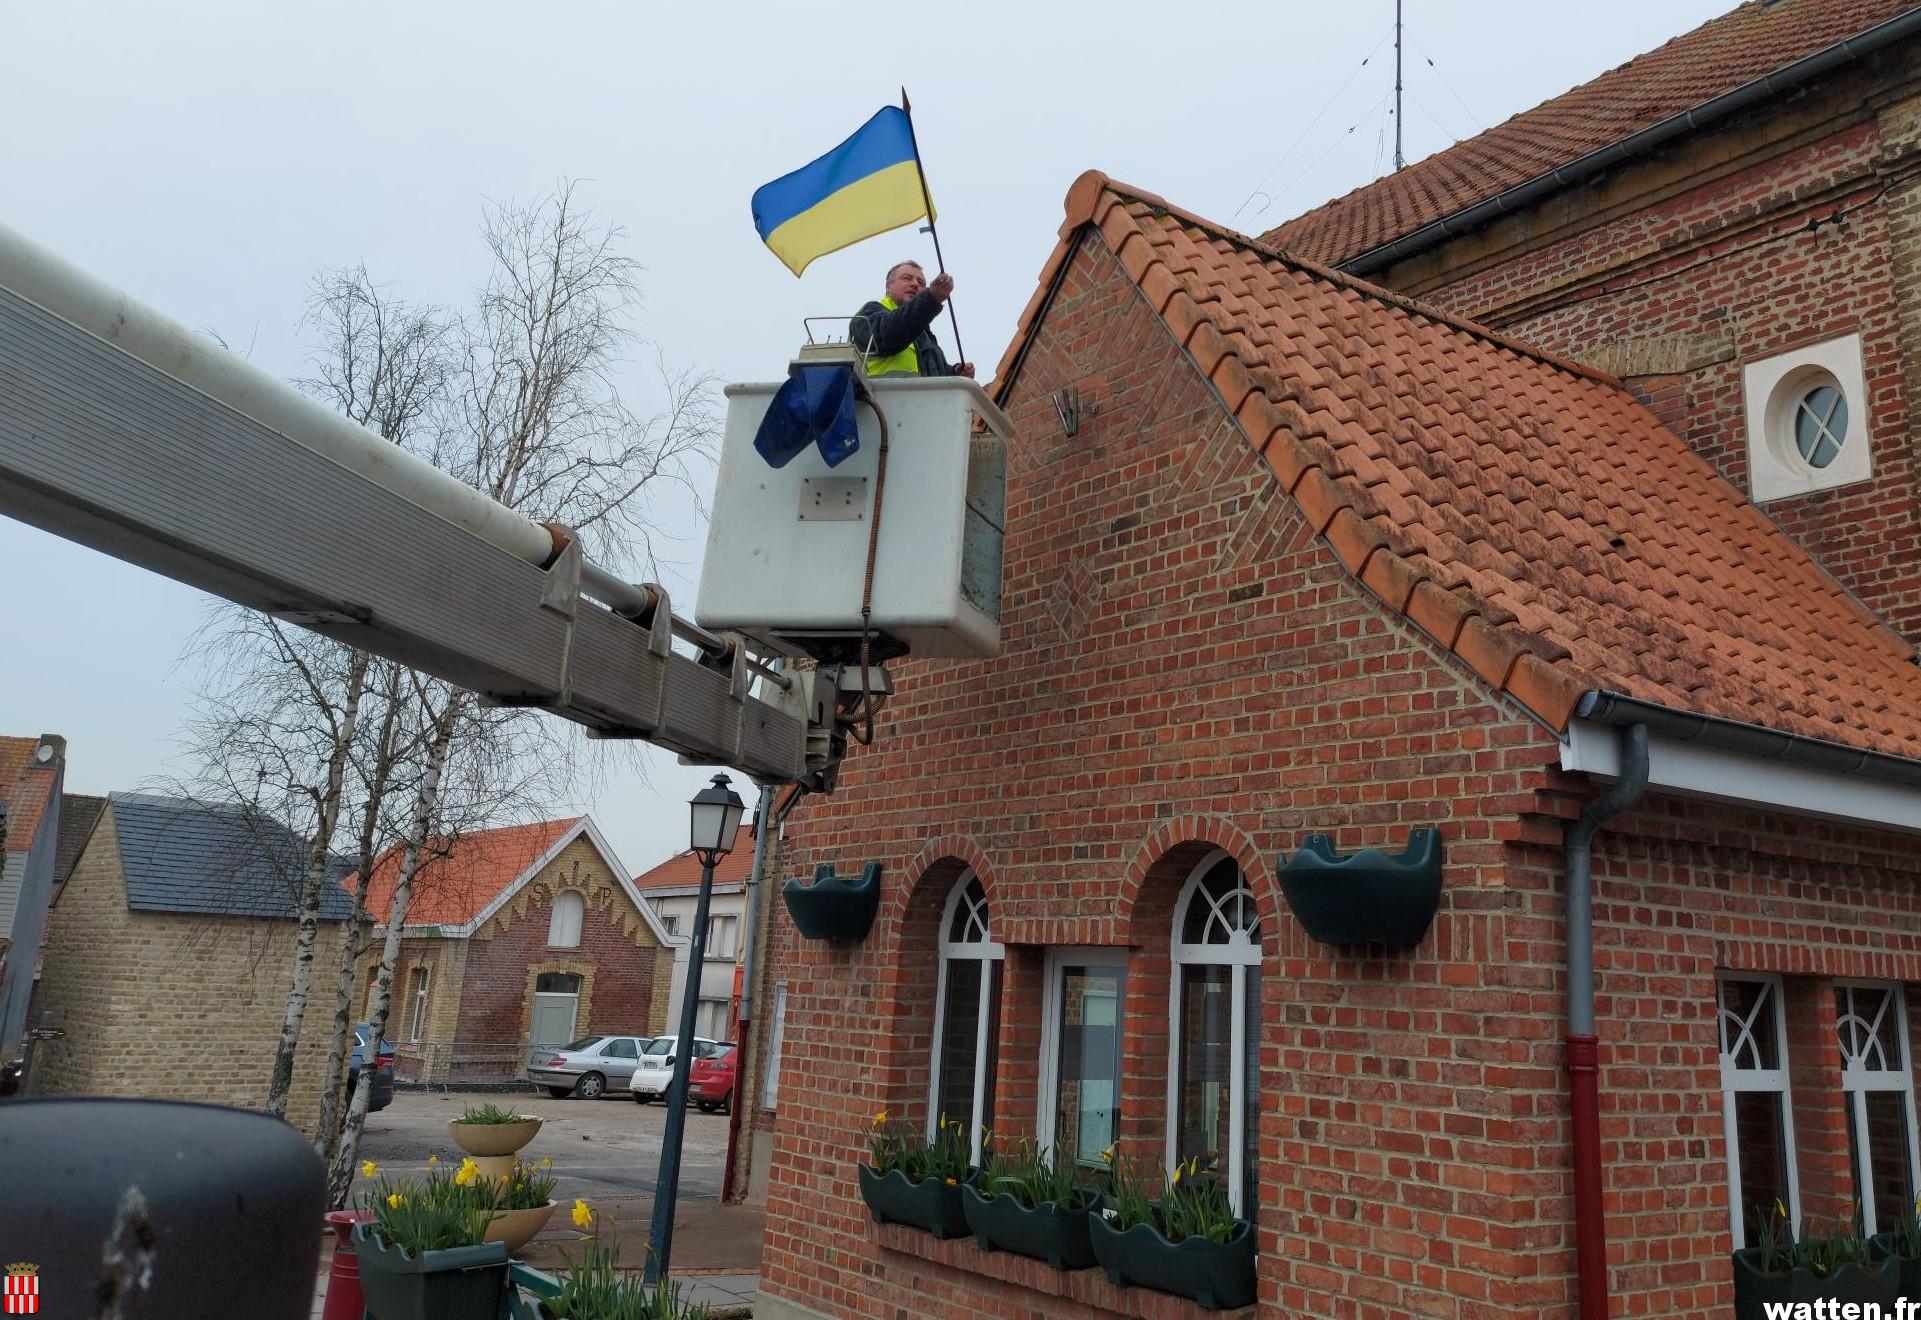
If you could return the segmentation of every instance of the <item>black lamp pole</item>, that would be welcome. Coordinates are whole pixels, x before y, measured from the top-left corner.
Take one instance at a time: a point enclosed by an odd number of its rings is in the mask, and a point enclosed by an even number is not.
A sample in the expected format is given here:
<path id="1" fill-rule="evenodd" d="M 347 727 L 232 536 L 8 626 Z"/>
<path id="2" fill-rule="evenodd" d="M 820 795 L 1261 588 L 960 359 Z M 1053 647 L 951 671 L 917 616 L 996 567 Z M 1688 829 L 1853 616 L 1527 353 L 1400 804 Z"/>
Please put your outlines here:
<path id="1" fill-rule="evenodd" d="M 650 1232 L 650 1249 L 643 1280 L 650 1285 L 668 1275 L 684 1132 L 686 1100 L 714 869 L 717 861 L 731 851 L 745 803 L 729 789 L 727 775 L 719 775 L 692 800 L 692 851 L 700 860 L 702 869 L 671 1080 L 665 1097 L 666 1113 Z"/>

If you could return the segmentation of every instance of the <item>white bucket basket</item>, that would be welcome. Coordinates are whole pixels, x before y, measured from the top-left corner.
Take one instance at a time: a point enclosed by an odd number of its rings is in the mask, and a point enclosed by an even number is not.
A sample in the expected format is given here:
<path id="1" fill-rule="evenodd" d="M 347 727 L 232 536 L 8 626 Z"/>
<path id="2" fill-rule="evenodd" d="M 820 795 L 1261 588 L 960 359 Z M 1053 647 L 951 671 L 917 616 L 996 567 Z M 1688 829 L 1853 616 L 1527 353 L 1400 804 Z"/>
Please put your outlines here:
<path id="1" fill-rule="evenodd" d="M 861 637 L 861 600 L 874 512 L 880 433 L 873 410 L 858 404 L 859 449 L 832 469 L 812 446 L 776 470 L 753 448 L 757 430 L 779 385 L 768 383 L 727 386 L 728 412 L 696 613 L 700 627 L 740 632 L 776 650 L 825 658 L 852 658 Z M 889 423 L 889 450 L 875 559 L 871 623 L 878 642 L 921 657 L 983 658 L 998 653 L 1006 447 L 1011 437 L 1011 424 L 974 381 L 951 377 L 865 381 Z M 984 432 L 972 431 L 976 416 L 986 422 Z"/>

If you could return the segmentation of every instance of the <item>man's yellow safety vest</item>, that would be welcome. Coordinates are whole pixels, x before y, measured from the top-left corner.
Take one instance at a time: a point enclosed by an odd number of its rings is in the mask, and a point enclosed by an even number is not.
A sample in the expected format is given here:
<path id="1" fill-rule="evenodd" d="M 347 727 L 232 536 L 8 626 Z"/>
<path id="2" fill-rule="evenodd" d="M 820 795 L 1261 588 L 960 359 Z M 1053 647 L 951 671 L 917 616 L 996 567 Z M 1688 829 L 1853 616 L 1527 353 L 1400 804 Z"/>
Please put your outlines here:
<path id="1" fill-rule="evenodd" d="M 869 358 L 866 367 L 866 374 L 870 377 L 888 374 L 900 374 L 919 375 L 918 352 L 911 341 L 904 350 L 884 358 Z M 899 310 L 899 305 L 889 296 L 880 300 L 883 307 L 890 311 Z"/>

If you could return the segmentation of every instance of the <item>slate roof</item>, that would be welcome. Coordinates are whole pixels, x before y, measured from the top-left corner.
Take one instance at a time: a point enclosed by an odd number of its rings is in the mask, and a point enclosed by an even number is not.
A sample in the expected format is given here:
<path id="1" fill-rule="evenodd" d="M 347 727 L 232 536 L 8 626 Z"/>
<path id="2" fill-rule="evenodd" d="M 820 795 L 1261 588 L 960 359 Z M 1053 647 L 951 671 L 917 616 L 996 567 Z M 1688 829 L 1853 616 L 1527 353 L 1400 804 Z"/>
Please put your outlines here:
<path id="1" fill-rule="evenodd" d="M 293 917 L 295 888 L 305 864 L 308 843 L 280 822 L 252 814 L 244 807 L 133 793 L 114 793 L 109 798 L 130 908 L 143 911 L 280 918 Z M 352 916 L 352 903 L 337 883 L 339 868 L 336 864 L 334 882 L 322 886 L 321 918 L 342 921 Z"/>
<path id="2" fill-rule="evenodd" d="M 582 820 L 582 816 L 473 832 L 449 842 L 437 840 L 429 846 L 441 855 L 433 858 L 416 874 L 404 925 L 466 925 Z M 383 854 L 375 866 L 367 898 L 369 910 L 381 921 L 390 910 L 404 850 L 397 845 Z"/>
<path id="3" fill-rule="evenodd" d="M 688 851 L 676 855 L 634 878 L 635 887 L 643 891 L 684 887 L 696 888 L 700 882 L 701 865 L 697 856 Z M 716 863 L 714 877 L 715 885 L 743 885 L 751 872 L 754 853 L 753 829 L 750 823 L 739 826 L 733 849 Z"/>
<path id="4" fill-rule="evenodd" d="M 1909 646 L 1873 616 L 1802 549 L 1614 380 L 1324 267 L 1301 261 L 1173 207 L 1161 199 L 1089 171 L 1070 190 L 1060 239 L 995 380 L 1004 399 L 1054 284 L 1085 228 L 1095 227 L 1317 532 L 1367 589 L 1557 731 L 1565 729 L 1582 694 L 1595 690 L 1910 759 L 1921 758 L 1921 671 Z"/>
<path id="5" fill-rule="evenodd" d="M 1862 32 L 1915 7 L 1912 0 L 1750 0 L 1733 11 L 1488 130 L 1327 203 L 1264 234 L 1262 239 L 1311 260 L 1337 265 L 1586 155 Z"/>

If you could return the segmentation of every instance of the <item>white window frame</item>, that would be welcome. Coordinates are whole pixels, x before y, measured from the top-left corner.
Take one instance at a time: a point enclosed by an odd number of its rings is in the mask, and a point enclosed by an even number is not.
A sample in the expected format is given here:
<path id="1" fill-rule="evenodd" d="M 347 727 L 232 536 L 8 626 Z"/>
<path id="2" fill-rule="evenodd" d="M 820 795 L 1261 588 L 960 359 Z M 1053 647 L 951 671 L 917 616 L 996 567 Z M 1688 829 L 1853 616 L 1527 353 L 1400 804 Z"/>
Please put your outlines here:
<path id="1" fill-rule="evenodd" d="M 1059 1020 L 1064 1010 L 1062 974 L 1066 967 L 1117 968 L 1122 972 L 1122 1000 L 1116 1007 L 1117 1031 L 1125 1041 L 1127 980 L 1130 950 L 1125 946 L 1054 946 L 1047 949 L 1044 964 L 1043 1016 L 1041 1026 L 1037 1140 L 1040 1150 L 1051 1155 L 1055 1140 L 1059 1089 Z M 1115 1082 L 1117 1106 L 1125 1079 L 1117 1075 Z"/>
<path id="2" fill-rule="evenodd" d="M 1223 860 L 1235 860 L 1224 850 L 1216 850 L 1194 868 L 1177 898 L 1170 938 L 1171 972 L 1170 977 L 1167 1127 L 1165 1163 L 1170 1176 L 1178 1159 L 1180 1088 L 1179 1068 L 1183 1025 L 1181 1010 L 1182 967 L 1189 965 L 1228 965 L 1231 969 L 1231 1044 L 1229 1124 L 1230 1135 L 1228 1176 L 1231 1206 L 1237 1214 L 1247 1214 L 1241 1203 L 1245 1172 L 1243 1164 L 1250 1151 L 1247 1135 L 1245 1053 L 1247 1024 L 1245 1006 L 1247 968 L 1262 966 L 1261 947 L 1242 930 L 1233 931 L 1227 944 L 1184 944 L 1180 940 L 1191 902 L 1200 891 L 1202 879 Z M 1235 862 L 1241 888 L 1253 896 L 1246 875 Z"/>
<path id="3" fill-rule="evenodd" d="M 1742 972 L 1717 973 L 1714 1023 L 1721 1074 L 1731 1233 L 1737 1250 L 1745 1243 L 1735 1108 L 1736 1093 L 1754 1091 L 1780 1094 L 1787 1189 L 1788 1224 L 1799 1226 L 1801 1213 L 1798 1190 L 1797 1155 L 1793 1126 L 1793 1104 L 1786 1027 L 1785 987 L 1780 975 Z M 1722 1051 L 1723 986 L 1730 982 L 1760 983 L 1772 988 L 1772 999 L 1763 998 L 1763 1005 L 1772 1002 L 1777 1056 L 1782 1066 L 1776 1069 L 1743 1069 L 1732 1066 L 1729 1055 Z"/>
<path id="4" fill-rule="evenodd" d="M 1865 385 L 1862 338 L 1858 333 L 1851 333 L 1744 364 L 1743 387 L 1751 497 L 1758 503 L 1849 485 L 1873 479 L 1871 405 Z M 1815 468 L 1799 455 L 1793 436 L 1796 410 L 1807 391 L 1824 383 L 1840 391 L 1849 413 L 1845 439 L 1835 459 L 1827 467 Z"/>
<path id="5" fill-rule="evenodd" d="M 707 948 L 704 955 L 710 958 L 731 960 L 735 958 L 738 948 L 738 916 L 733 914 L 713 914 L 709 919 Z"/>
<path id="6" fill-rule="evenodd" d="M 1894 1092 L 1903 1095 L 1910 1187 L 1921 1194 L 1921 1167 L 1914 1098 L 1913 1065 L 1909 1038 L 1904 986 L 1897 982 L 1840 979 L 1833 983 L 1835 990 L 1891 992 L 1884 1010 L 1895 1013 L 1896 1039 L 1901 1056 L 1900 1066 L 1894 1069 L 1869 1069 L 1849 1057 L 1844 1046 L 1842 1083 L 1845 1100 L 1854 1118 L 1854 1130 L 1859 1136 L 1855 1177 L 1865 1236 L 1894 1229 L 1894 1225 L 1878 1226 L 1872 1196 L 1868 1194 L 1872 1185 L 1867 1132 L 1866 1095 L 1871 1092 Z M 1837 1015 L 1837 1045 L 1841 1045 Z"/>
<path id="7" fill-rule="evenodd" d="M 566 889 L 556 895 L 550 916 L 550 927 L 548 935 L 548 948 L 578 948 L 584 931 L 585 897 L 578 890 Z M 567 938 L 571 926 L 571 939 Z"/>
<path id="8" fill-rule="evenodd" d="M 978 913 L 980 928 L 986 940 L 953 941 L 950 936 L 953 920 L 977 876 L 970 867 L 952 886 L 942 911 L 937 959 L 938 965 L 930 1059 L 926 1130 L 927 1140 L 934 1140 L 941 1081 L 942 1044 L 944 1039 L 946 994 L 950 960 L 969 960 L 981 962 L 974 1065 L 974 1091 L 970 1123 L 970 1161 L 978 1166 L 982 1156 L 982 1121 L 991 1098 L 985 1094 L 989 1054 L 997 1049 L 997 1041 L 991 1039 L 988 1027 L 994 1016 L 990 1011 L 995 979 L 991 973 L 991 963 L 1004 963 L 1005 947 L 991 938 L 991 916 L 984 894 Z"/>
<path id="9" fill-rule="evenodd" d="M 413 987 L 413 1002 L 410 1015 L 410 1042 L 417 1042 L 421 1040 L 425 1022 L 425 1010 L 431 979 L 429 968 L 424 964 L 416 964 L 410 971 L 410 980 L 416 980 L 418 984 Z"/>

